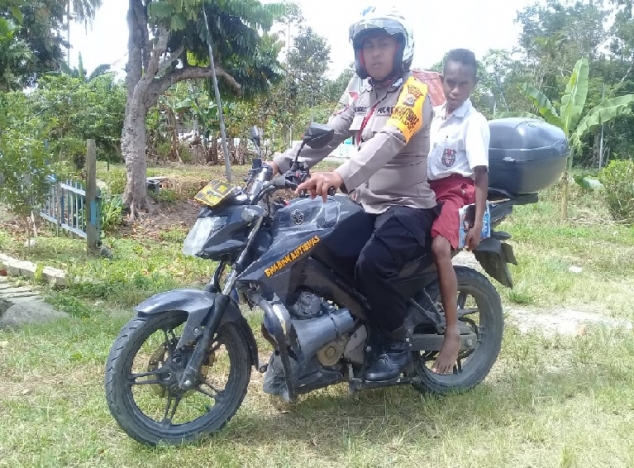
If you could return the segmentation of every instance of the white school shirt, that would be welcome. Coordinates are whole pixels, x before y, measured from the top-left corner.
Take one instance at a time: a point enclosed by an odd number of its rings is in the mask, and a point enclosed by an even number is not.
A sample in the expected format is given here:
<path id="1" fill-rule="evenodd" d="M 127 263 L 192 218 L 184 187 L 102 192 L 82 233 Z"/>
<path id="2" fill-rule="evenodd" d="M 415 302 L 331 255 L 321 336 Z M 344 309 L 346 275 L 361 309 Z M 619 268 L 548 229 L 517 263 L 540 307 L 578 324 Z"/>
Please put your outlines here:
<path id="1" fill-rule="evenodd" d="M 473 107 L 471 101 L 468 99 L 447 118 L 445 104 L 434 107 L 434 116 L 430 130 L 430 150 L 428 158 L 428 180 L 442 179 L 452 174 L 458 174 L 468 177 L 474 178 L 474 168 L 478 166 L 489 167 L 489 159 L 488 155 L 490 139 L 490 130 L 486 117 Z"/>

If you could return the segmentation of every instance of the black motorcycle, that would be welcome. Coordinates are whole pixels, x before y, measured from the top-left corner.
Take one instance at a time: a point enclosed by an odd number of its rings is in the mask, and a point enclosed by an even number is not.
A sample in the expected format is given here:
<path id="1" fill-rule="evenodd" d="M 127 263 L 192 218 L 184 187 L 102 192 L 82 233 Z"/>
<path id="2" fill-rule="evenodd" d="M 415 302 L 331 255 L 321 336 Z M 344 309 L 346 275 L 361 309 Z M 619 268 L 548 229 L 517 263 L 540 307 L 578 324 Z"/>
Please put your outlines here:
<path id="1" fill-rule="evenodd" d="M 300 395 L 346 381 L 351 392 L 398 385 L 413 385 L 417 390 L 439 394 L 470 389 L 485 378 L 499 355 L 505 322 L 500 297 L 487 277 L 471 268 L 457 266 L 461 351 L 453 373 L 441 376 L 430 371 L 442 344 L 445 324 L 438 283 L 431 253 L 413 260 L 401 271 L 400 282 L 411 298 L 406 322 L 414 362 L 396 379 L 383 382 L 367 382 L 362 375 L 380 347 L 380 335 L 366 319 L 368 308 L 365 298 L 354 288 L 354 264 L 373 230 L 373 220 L 346 195 L 330 193 L 326 204 L 321 198 L 312 200 L 304 193 L 289 202 L 279 197 L 278 189 L 294 189 L 309 177 L 309 170 L 297 157 L 289 173 L 274 178 L 270 167 L 255 158 L 243 189 L 221 182 L 210 182 L 196 197 L 204 206 L 184 244 L 184 253 L 217 262 L 213 278 L 203 290 L 179 289 L 155 295 L 136 307 L 137 314 L 122 330 L 111 348 L 106 364 L 105 387 L 109 409 L 121 428 L 132 438 L 151 445 L 159 443 L 180 444 L 220 430 L 238 410 L 248 389 L 252 367 L 264 375 L 264 390 L 292 402 Z M 513 205 L 537 202 L 537 194 L 513 197 L 505 192 L 490 191 L 490 234 L 473 253 L 486 272 L 506 287 L 513 287 L 507 264 L 516 262 L 511 246 L 505 243 L 511 235 L 493 229 L 512 212 Z M 274 350 L 266 363 L 261 362 L 254 333 L 238 304 L 263 310 L 262 333 Z M 303 138 L 302 147 L 323 148 L 332 138 L 332 129 L 312 123 Z M 251 138 L 259 149 L 259 137 L 255 131 Z M 260 319 L 259 314 L 245 314 L 249 320 Z"/>

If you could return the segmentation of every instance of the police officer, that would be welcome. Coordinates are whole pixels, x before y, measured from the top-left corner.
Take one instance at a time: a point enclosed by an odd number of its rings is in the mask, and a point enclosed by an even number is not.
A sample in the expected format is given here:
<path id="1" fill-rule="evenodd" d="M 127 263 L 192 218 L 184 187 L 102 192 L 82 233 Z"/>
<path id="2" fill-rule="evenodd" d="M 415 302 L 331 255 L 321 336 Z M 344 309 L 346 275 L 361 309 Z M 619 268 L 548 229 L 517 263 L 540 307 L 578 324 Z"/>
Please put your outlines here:
<path id="1" fill-rule="evenodd" d="M 427 181 L 427 156 L 429 149 L 429 131 L 433 111 L 426 85 L 415 78 L 410 71 L 414 49 L 413 35 L 403 16 L 392 10 L 382 10 L 372 7 L 365 11 L 361 19 L 350 27 L 350 39 L 354 48 L 356 71 L 361 79 L 369 78 L 354 103 L 345 107 L 329 120 L 328 125 L 335 130 L 332 142 L 324 149 L 304 148 L 302 155 L 309 167 L 326 157 L 347 138 L 354 135 L 359 143 L 357 152 L 333 172 L 313 173 L 311 178 L 297 188 L 309 190 L 312 197 L 321 196 L 326 200 L 328 189 L 333 187 L 347 193 L 375 218 L 375 231 L 363 249 L 357 263 L 355 273 L 359 288 L 368 300 L 371 310 L 370 318 L 385 336 L 385 343 L 377 360 L 369 366 L 364 377 L 372 382 L 395 379 L 412 360 L 404 324 L 407 299 L 394 282 L 405 263 L 430 251 L 429 233 L 436 214 L 436 199 Z M 275 173 L 289 170 L 298 146 L 274 158 L 271 164 Z"/>

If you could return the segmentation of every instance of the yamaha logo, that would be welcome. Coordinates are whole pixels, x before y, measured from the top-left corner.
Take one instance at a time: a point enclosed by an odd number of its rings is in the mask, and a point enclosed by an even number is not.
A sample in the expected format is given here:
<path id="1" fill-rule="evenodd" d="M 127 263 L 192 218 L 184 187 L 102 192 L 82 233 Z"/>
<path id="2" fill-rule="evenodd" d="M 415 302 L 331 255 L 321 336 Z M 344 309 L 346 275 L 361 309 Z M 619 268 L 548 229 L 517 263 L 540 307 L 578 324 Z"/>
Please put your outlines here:
<path id="1" fill-rule="evenodd" d="M 301 225 L 304 221 L 304 214 L 299 210 L 297 209 L 292 212 L 291 217 L 295 225 Z"/>

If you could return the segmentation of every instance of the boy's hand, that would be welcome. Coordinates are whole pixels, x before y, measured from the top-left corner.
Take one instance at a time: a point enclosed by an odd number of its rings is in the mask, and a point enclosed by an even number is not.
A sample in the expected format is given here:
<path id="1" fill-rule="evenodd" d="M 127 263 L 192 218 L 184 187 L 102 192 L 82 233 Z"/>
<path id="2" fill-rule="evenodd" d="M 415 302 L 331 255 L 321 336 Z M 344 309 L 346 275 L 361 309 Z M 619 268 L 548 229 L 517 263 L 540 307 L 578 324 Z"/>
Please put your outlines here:
<path id="1" fill-rule="evenodd" d="M 473 226 L 469 230 L 465 241 L 465 245 L 468 251 L 472 251 L 478 247 L 480 243 L 481 239 L 481 234 L 483 227 L 482 221 L 478 221 L 480 222 L 475 222 Z"/>

